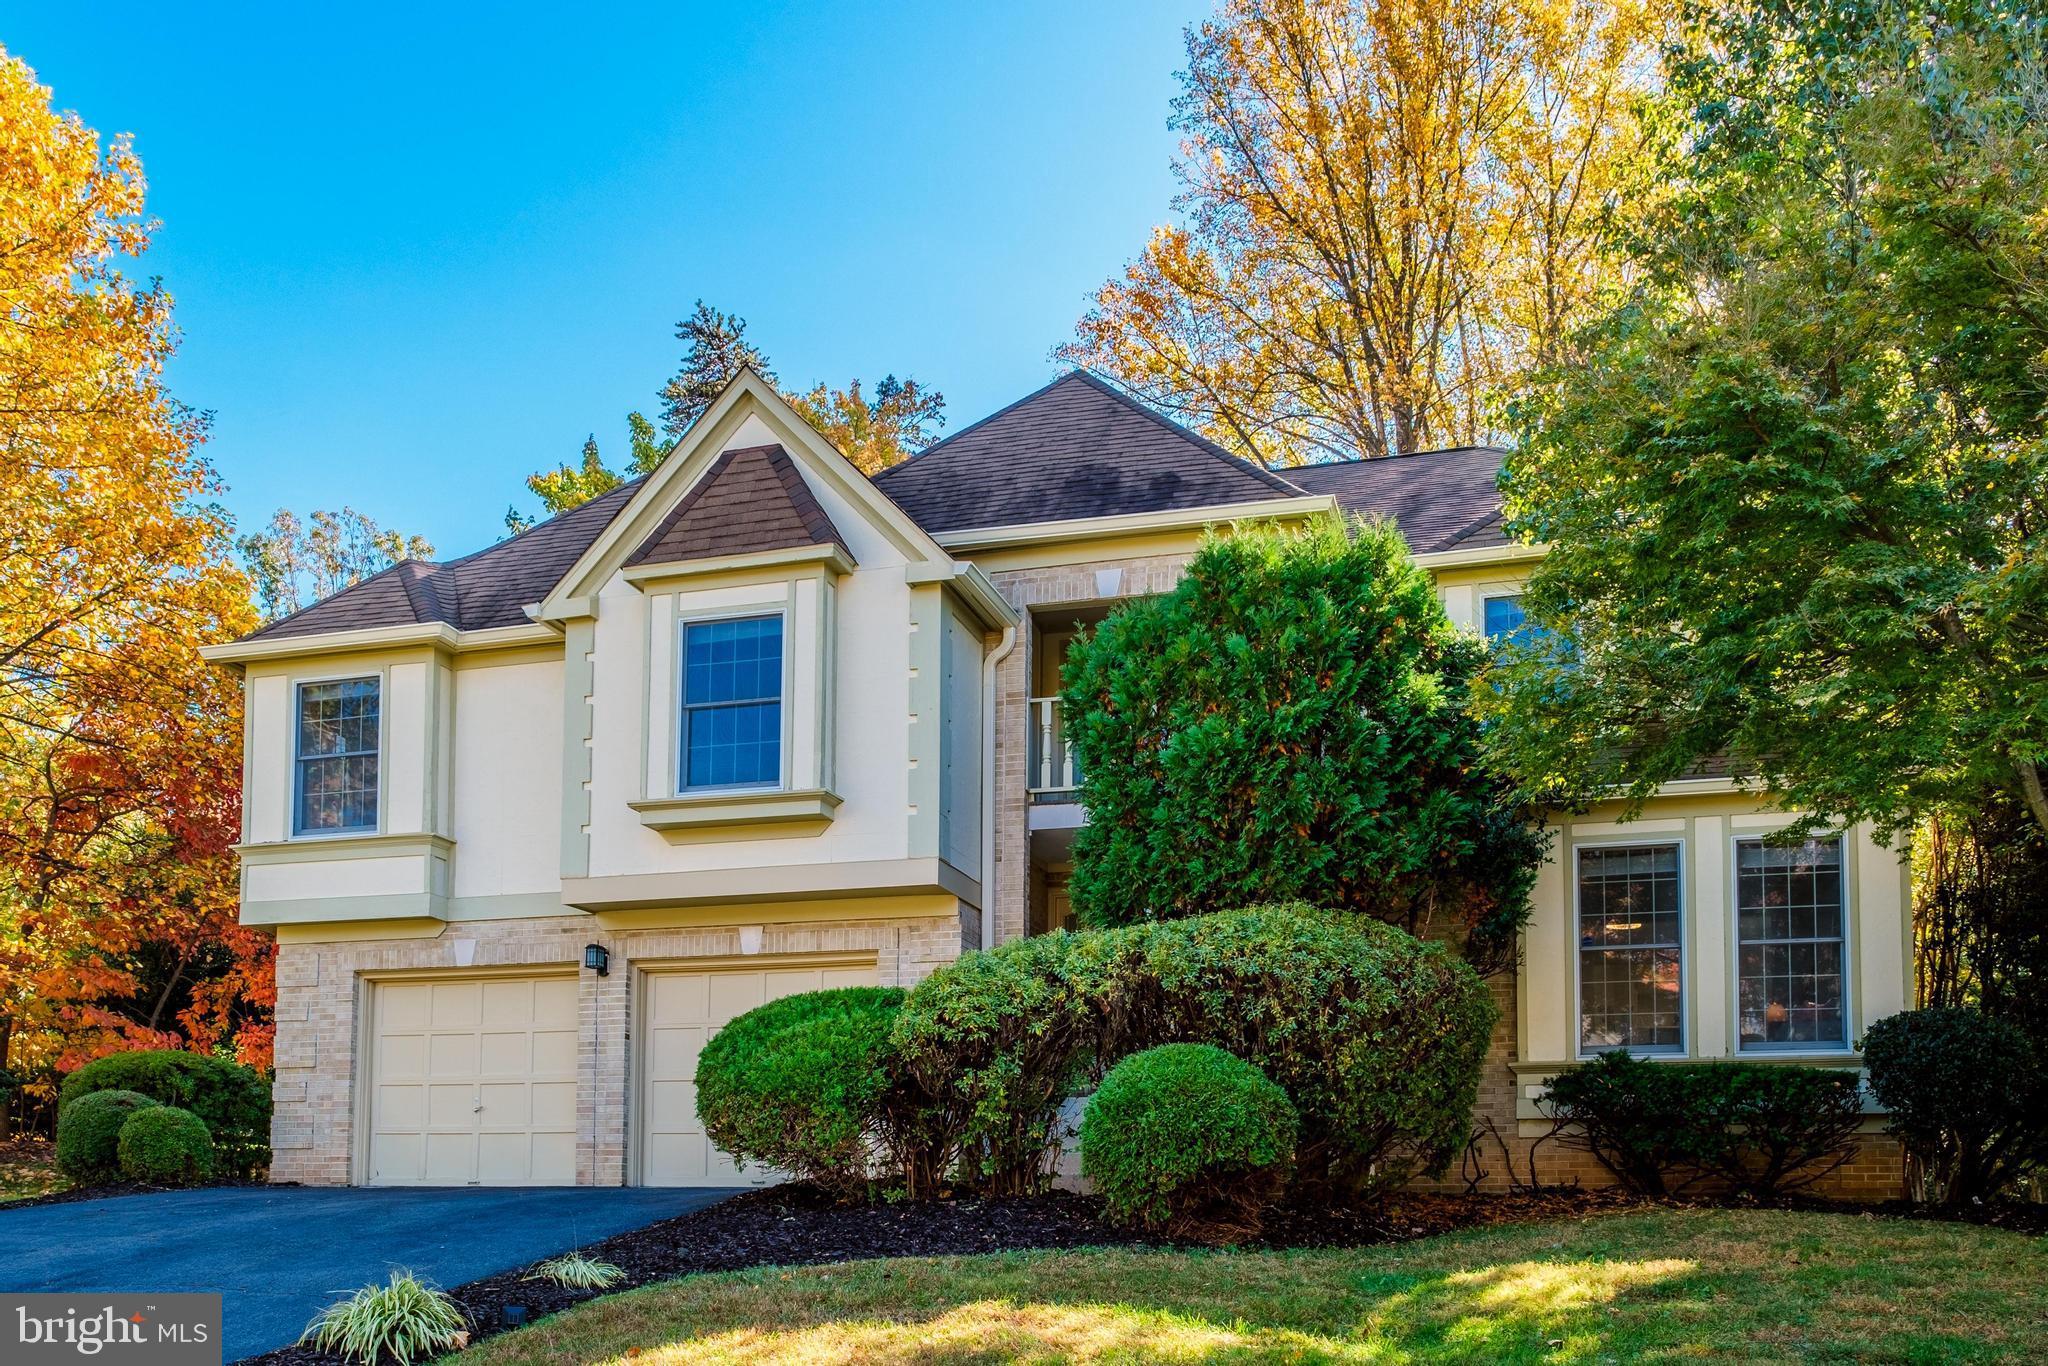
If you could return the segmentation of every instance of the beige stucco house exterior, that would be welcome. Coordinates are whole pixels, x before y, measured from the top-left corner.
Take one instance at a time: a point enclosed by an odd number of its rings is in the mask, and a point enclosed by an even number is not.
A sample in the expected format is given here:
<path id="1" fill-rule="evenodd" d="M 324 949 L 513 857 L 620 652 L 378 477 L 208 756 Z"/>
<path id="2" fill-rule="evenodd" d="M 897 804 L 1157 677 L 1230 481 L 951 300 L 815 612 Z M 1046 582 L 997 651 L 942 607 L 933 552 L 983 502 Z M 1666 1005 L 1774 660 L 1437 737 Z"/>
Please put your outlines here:
<path id="1" fill-rule="evenodd" d="M 273 1179 L 323 1184 L 733 1184 L 747 1180 L 703 1137 L 692 1094 L 696 1052 L 724 1020 L 778 994 L 832 984 L 911 984 L 964 951 L 1063 925 L 1073 833 L 1085 820 L 1052 698 L 1066 640 L 1123 600 L 1168 589 L 1208 527 L 1352 510 L 1396 517 L 1457 621 L 1476 631 L 1514 629 L 1516 589 L 1539 553 L 1502 535 L 1493 450 L 1458 450 L 1273 474 L 1234 458 L 1084 375 L 1070 375 L 870 480 L 750 373 L 734 382 L 655 473 L 474 556 L 440 564 L 406 563 L 208 655 L 246 678 L 243 921 L 275 930 L 279 946 Z M 1497 981 L 1505 1013 L 1481 1111 L 1520 1150 L 1542 1130 L 1534 1099 L 1550 1072 L 1615 1043 L 1678 1058 L 1749 1056 L 1849 1064 L 1864 1026 L 1909 1004 L 1908 878 L 1898 856 L 1855 828 L 1789 853 L 1759 839 L 1787 819 L 1724 777 L 1674 785 L 1631 822 L 1605 810 L 1560 819 L 1518 971 Z"/>

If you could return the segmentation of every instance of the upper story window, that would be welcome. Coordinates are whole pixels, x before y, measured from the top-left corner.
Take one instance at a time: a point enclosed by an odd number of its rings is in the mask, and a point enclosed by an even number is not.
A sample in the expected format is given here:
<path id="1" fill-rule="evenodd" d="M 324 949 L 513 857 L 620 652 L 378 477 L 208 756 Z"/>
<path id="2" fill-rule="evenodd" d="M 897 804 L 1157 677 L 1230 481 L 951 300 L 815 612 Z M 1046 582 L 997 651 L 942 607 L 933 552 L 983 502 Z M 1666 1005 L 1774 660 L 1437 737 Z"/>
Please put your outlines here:
<path id="1" fill-rule="evenodd" d="M 1846 1045 L 1844 1001 L 1844 899 L 1841 839 L 1829 838 L 1787 846 L 1747 838 L 1736 843 L 1739 956 L 1738 1013 L 1742 1048 L 1805 1047 L 1838 1048 Z"/>
<path id="2" fill-rule="evenodd" d="M 371 677 L 298 685 L 294 833 L 306 834 L 374 830 L 378 823 L 380 716 L 379 679 Z"/>
<path id="3" fill-rule="evenodd" d="M 774 786 L 782 781 L 783 616 L 779 614 L 685 623 L 683 629 L 679 785 L 684 790 L 749 786 Z"/>
<path id="4" fill-rule="evenodd" d="M 1669 843 L 1579 848 L 1577 855 L 1577 910 L 1580 950 L 1580 1048 L 1585 1053 L 1625 1047 L 1636 1053 L 1682 1051 L 1682 919 L 1679 845 Z"/>
<path id="5" fill-rule="evenodd" d="M 1483 597 L 1482 602 L 1482 626 L 1484 638 L 1489 642 L 1502 641 L 1518 644 L 1528 642 L 1536 629 L 1527 620 L 1520 594 L 1503 594 Z"/>

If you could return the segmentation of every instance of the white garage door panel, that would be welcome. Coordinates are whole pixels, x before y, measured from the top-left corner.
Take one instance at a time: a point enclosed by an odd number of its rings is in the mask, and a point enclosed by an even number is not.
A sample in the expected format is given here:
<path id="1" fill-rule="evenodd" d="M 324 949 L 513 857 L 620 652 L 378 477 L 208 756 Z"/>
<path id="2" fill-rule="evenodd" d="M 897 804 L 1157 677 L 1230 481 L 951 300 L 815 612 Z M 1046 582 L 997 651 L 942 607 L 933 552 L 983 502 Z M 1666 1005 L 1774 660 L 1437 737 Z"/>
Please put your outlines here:
<path id="1" fill-rule="evenodd" d="M 643 1066 L 639 1125 L 642 1183 L 653 1186 L 767 1184 L 781 1174 L 754 1166 L 742 1174 L 725 1153 L 710 1144 L 697 1113 L 695 1083 L 697 1059 L 708 1038 L 731 1019 L 768 1001 L 799 992 L 831 988 L 877 985 L 877 971 L 873 964 L 719 970 L 654 970 L 647 973 L 644 996 L 645 1026 L 641 1032 Z"/>
<path id="2" fill-rule="evenodd" d="M 567 975 L 378 983 L 373 989 L 373 1074 L 368 1179 L 372 1184 L 489 1185 L 574 1184 L 576 1163 L 577 979 Z"/>

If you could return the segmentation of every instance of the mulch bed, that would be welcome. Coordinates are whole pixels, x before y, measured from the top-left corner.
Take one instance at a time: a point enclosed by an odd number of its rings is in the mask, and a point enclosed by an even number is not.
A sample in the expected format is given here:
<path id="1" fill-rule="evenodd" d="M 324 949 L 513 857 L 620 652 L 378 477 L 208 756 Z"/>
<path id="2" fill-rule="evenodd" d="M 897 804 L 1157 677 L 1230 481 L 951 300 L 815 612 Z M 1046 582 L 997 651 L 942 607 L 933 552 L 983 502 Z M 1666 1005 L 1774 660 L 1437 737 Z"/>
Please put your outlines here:
<path id="1" fill-rule="evenodd" d="M 528 1267 L 468 1283 L 449 1292 L 471 1323 L 473 1340 L 504 1331 L 504 1306 L 523 1305 L 532 1320 L 594 1297 L 698 1272 L 731 1271 L 767 1265 L 807 1265 L 890 1257 L 944 1256 L 1087 1247 L 1172 1245 L 1154 1237 L 1138 1237 L 1100 1223 L 1096 1200 L 1064 1193 L 1004 1200 L 967 1199 L 868 1207 L 834 1207 L 806 1187 L 787 1185 L 746 1193 L 695 1212 L 615 1236 L 582 1250 L 624 1269 L 626 1278 L 604 1292 L 569 1290 L 525 1278 Z M 1308 1248 L 1363 1246 L 1426 1237 L 1454 1229 L 1575 1217 L 1642 1203 L 1635 1197 L 1612 1190 L 1572 1191 L 1535 1195 L 1401 1195 L 1374 1209 L 1284 1208 L 1268 1217 L 1264 1236 L 1249 1248 Z M 345 1366 L 339 1355 L 293 1346 L 248 1359 L 238 1366 Z"/>

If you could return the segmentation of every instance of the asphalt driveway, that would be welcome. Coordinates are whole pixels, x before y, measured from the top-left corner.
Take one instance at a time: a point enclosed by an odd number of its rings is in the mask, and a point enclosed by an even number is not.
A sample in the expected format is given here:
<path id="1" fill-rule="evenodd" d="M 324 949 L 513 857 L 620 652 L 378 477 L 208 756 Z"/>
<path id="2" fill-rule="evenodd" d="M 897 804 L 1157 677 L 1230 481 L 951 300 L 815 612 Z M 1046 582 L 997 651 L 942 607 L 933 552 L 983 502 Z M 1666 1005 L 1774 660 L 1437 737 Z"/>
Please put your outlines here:
<path id="1" fill-rule="evenodd" d="M 0 1291 L 218 1291 L 224 1293 L 224 1348 L 228 1362 L 296 1340 L 309 1318 L 339 1293 L 385 1278 L 391 1266 L 407 1268 L 447 1288 L 710 1204 L 735 1192 L 726 1190 L 613 1188 L 456 1188 L 364 1189 L 240 1187 L 184 1191 L 0 1210 Z"/>

